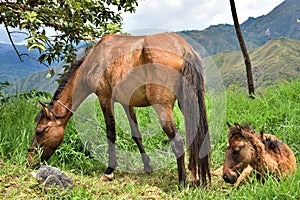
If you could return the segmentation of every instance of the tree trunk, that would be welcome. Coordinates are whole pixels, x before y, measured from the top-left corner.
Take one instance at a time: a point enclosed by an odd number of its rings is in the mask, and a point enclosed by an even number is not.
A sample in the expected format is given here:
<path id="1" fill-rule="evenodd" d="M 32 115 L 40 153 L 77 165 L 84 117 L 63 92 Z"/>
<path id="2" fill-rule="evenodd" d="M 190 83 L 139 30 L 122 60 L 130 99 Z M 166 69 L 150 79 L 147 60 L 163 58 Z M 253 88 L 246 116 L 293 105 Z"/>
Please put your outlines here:
<path id="1" fill-rule="evenodd" d="M 249 95 L 253 97 L 254 93 L 254 84 L 252 72 L 250 58 L 248 53 L 247 50 L 240 27 L 237 14 L 234 0 L 230 0 L 231 10 L 235 28 L 238 39 L 240 46 L 243 55 L 246 68 L 247 78 L 248 85 L 248 89 Z"/>

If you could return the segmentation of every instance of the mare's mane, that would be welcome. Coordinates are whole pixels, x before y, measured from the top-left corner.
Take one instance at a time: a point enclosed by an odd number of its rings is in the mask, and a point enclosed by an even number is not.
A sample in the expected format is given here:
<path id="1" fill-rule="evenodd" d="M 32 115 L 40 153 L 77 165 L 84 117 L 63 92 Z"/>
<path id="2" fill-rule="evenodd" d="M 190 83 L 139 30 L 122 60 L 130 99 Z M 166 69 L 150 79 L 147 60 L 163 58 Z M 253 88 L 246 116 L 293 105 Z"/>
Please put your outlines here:
<path id="1" fill-rule="evenodd" d="M 60 85 L 59 86 L 55 92 L 53 96 L 52 100 L 50 104 L 58 99 L 58 97 L 63 90 L 65 86 L 66 86 L 70 79 L 81 65 L 83 62 L 85 58 L 85 56 L 83 56 L 83 57 L 73 62 L 72 63 L 69 69 L 66 73 L 62 78 L 60 81 Z"/>
<path id="2" fill-rule="evenodd" d="M 46 103 L 48 104 L 48 108 L 50 108 L 50 112 L 52 110 L 53 102 L 57 100 L 58 98 L 58 97 L 63 90 L 64 88 L 76 71 L 80 66 L 83 62 L 85 57 L 83 57 L 79 59 L 74 61 L 71 65 L 69 69 L 63 77 L 62 76 L 61 82 L 57 90 L 56 90 L 50 103 Z M 34 122 L 39 122 L 44 115 L 42 111 L 40 111 L 35 118 Z M 53 114 L 55 114 L 54 112 Z"/>

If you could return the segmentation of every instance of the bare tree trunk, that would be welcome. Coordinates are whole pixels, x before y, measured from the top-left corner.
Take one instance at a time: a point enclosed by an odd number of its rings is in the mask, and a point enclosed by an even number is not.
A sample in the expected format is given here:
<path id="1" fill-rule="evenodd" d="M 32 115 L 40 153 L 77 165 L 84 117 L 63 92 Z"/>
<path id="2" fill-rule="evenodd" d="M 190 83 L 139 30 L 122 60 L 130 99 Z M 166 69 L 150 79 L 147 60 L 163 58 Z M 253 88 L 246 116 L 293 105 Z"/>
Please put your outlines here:
<path id="1" fill-rule="evenodd" d="M 254 95 L 254 84 L 252 72 L 250 58 L 248 53 L 247 50 L 240 27 L 237 14 L 234 0 L 230 0 L 231 10 L 235 28 L 238 39 L 243 55 L 246 68 L 247 77 L 248 87 L 248 91 L 250 96 Z"/>

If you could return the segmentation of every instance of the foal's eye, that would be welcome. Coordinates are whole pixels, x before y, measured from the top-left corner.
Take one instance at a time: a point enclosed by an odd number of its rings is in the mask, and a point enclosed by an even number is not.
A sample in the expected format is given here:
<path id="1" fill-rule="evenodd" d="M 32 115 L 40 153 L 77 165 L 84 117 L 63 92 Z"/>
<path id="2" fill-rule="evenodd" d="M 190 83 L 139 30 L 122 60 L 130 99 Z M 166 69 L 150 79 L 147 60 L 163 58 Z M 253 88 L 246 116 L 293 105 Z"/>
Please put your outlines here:
<path id="1" fill-rule="evenodd" d="M 239 147 L 235 147 L 233 150 L 233 151 L 234 154 L 238 154 L 240 152 L 240 148 Z"/>

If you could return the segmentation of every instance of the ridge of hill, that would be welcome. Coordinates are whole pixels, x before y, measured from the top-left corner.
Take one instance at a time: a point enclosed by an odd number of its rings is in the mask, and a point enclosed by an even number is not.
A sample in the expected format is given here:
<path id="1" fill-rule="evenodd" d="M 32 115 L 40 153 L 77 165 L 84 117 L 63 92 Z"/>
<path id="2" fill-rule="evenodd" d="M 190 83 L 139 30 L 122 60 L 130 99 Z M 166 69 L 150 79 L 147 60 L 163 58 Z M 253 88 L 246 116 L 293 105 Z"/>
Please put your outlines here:
<path id="1" fill-rule="evenodd" d="M 256 18 L 251 17 L 241 25 L 241 31 L 242 29 L 244 39 L 248 48 L 249 49 L 253 49 L 258 47 L 275 38 L 282 37 L 286 37 L 291 39 L 300 40 L 300 25 L 297 21 L 300 17 L 300 0 L 286 0 L 279 5 L 266 15 L 261 16 Z M 203 31 L 194 30 L 190 30 L 178 32 L 181 35 L 190 37 L 196 41 L 203 46 L 206 51 L 206 54 L 200 55 L 204 57 L 216 54 L 223 51 L 235 50 L 239 50 L 240 48 L 236 35 L 235 30 L 233 25 L 225 24 L 211 26 Z"/>

